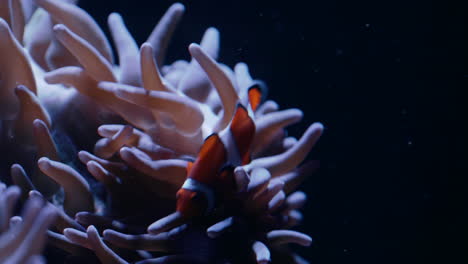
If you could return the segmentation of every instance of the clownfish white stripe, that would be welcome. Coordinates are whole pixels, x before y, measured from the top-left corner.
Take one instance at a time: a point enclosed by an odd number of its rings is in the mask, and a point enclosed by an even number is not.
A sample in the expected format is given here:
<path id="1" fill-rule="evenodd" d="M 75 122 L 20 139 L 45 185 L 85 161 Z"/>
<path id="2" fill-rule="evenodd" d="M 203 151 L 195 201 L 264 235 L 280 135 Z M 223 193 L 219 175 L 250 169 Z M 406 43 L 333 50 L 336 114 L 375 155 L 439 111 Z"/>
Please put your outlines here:
<path id="1" fill-rule="evenodd" d="M 226 127 L 228 128 L 220 132 L 219 137 L 223 144 L 225 148 L 227 156 L 227 161 L 228 165 L 233 165 L 231 166 L 236 167 L 242 164 L 242 159 L 241 157 L 233 135 L 230 129 L 230 126 Z"/>
<path id="2" fill-rule="evenodd" d="M 207 200 L 208 205 L 205 213 L 207 213 L 211 212 L 214 207 L 215 203 L 215 195 L 213 189 L 207 185 L 196 180 L 191 178 L 187 178 L 181 188 L 184 189 L 196 192 L 200 194 L 203 194 Z"/>

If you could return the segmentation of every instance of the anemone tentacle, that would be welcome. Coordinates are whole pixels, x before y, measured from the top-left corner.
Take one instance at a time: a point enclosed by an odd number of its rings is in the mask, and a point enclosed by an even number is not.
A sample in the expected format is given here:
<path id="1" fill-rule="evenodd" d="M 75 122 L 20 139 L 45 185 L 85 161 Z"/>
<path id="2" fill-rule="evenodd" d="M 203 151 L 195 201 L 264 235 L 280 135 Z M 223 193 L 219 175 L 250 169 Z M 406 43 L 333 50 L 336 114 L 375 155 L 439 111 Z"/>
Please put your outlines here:
<path id="1" fill-rule="evenodd" d="M 301 257 L 291 251 L 290 244 L 309 246 L 313 238 L 292 229 L 304 220 L 300 211 L 308 196 L 296 188 L 318 167 L 315 161 L 304 161 L 319 139 L 325 127 L 320 123 L 311 124 L 300 139 L 286 136 L 285 129 L 301 120 L 304 114 L 300 109 L 281 109 L 275 101 L 266 99 L 266 85 L 250 76 L 247 64 L 240 62 L 232 69 L 218 61 L 221 33 L 215 28 L 208 28 L 199 42 L 190 44 L 187 50 L 191 61 L 180 60 L 165 65 L 166 52 L 171 38 L 186 8 L 181 3 L 172 4 L 146 40 L 139 48 L 120 14 L 109 14 L 108 23 L 117 53 L 113 54 L 108 38 L 92 17 L 72 0 L 41 0 L 29 1 L 0 1 L 0 150 L 10 155 L 0 158 L 0 263 L 64 263 L 68 261 L 95 263 L 304 263 Z M 23 208 L 21 212 L 15 210 L 17 202 Z M 238 241 L 238 248 L 232 248 L 232 241 Z"/>

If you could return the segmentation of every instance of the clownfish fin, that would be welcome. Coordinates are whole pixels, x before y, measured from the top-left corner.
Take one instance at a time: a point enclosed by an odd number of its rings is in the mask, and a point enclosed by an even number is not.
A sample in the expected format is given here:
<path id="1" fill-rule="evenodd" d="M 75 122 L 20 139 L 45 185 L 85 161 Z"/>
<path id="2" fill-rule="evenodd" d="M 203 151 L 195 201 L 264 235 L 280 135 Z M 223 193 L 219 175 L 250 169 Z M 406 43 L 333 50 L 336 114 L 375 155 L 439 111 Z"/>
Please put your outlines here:
<path id="1" fill-rule="evenodd" d="M 198 181 L 202 182 L 206 184 L 213 184 L 219 171 L 226 162 L 227 156 L 225 147 L 217 133 L 214 133 L 206 138 L 200 150 L 197 158 L 193 164 L 189 169 L 188 178 L 192 178 Z"/>
<path id="2" fill-rule="evenodd" d="M 245 107 L 238 103 L 235 114 L 231 122 L 230 129 L 238 150 L 241 159 L 242 165 L 244 165 L 250 162 L 250 149 L 253 138 L 255 134 L 255 123 L 249 115 Z"/>
<path id="3" fill-rule="evenodd" d="M 262 97 L 262 91 L 260 85 L 257 83 L 253 84 L 248 90 L 248 95 L 249 103 L 254 113 L 260 104 Z"/>

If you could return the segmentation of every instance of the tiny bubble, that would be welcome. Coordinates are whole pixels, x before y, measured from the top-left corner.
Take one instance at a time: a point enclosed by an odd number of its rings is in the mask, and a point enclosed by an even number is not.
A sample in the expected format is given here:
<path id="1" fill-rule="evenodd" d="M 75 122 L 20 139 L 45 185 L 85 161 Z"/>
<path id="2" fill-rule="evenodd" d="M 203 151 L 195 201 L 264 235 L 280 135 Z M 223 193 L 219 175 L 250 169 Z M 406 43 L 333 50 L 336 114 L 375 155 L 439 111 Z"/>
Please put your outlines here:
<path id="1" fill-rule="evenodd" d="M 343 249 L 343 252 L 346 253 L 348 252 L 348 249 Z"/>
<path id="2" fill-rule="evenodd" d="M 408 140 L 408 146 L 412 146 L 413 144 L 414 143 L 410 140 L 409 142 Z"/>
<path id="3" fill-rule="evenodd" d="M 336 56 L 344 55 L 343 54 L 343 50 L 341 49 L 336 49 Z"/>
<path id="4" fill-rule="evenodd" d="M 370 24 L 365 24 L 365 27 L 368 28 L 370 27 Z"/>

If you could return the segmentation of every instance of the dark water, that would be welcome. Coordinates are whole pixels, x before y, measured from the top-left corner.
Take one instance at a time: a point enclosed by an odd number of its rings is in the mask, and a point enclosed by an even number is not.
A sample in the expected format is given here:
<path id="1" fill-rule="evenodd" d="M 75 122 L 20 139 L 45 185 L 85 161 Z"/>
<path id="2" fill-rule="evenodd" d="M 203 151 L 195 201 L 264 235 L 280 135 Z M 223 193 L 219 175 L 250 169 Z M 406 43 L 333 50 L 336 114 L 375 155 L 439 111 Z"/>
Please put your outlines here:
<path id="1" fill-rule="evenodd" d="M 198 42 L 207 26 L 216 26 L 221 32 L 221 61 L 231 66 L 240 61 L 247 62 L 254 77 L 265 80 L 270 88 L 270 98 L 276 100 L 282 108 L 297 107 L 305 112 L 304 122 L 290 129 L 291 135 L 300 136 L 310 122 L 321 121 L 326 125 L 326 133 L 310 157 L 321 160 L 321 170 L 307 181 L 303 188 L 311 196 L 305 210 L 306 222 L 302 228 L 316 240 L 311 248 L 297 249 L 313 263 L 467 263 L 468 245 L 467 160 L 466 99 L 462 95 L 467 86 L 466 52 L 468 45 L 464 41 L 463 8 L 438 1 L 301 1 L 291 0 L 282 2 L 241 0 L 237 1 L 181 1 L 187 6 L 186 13 L 171 45 L 168 62 L 180 58 L 188 58 L 187 45 L 192 42 Z M 122 13 L 130 30 L 142 44 L 159 17 L 172 1 L 101 1 L 80 0 L 81 6 L 104 24 L 108 13 L 115 11 Z"/>

